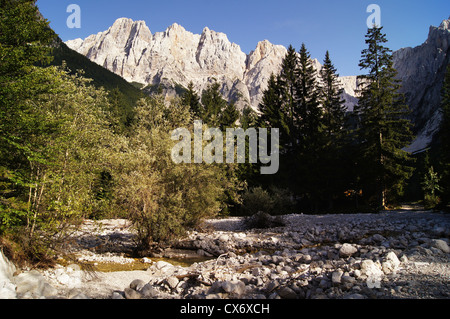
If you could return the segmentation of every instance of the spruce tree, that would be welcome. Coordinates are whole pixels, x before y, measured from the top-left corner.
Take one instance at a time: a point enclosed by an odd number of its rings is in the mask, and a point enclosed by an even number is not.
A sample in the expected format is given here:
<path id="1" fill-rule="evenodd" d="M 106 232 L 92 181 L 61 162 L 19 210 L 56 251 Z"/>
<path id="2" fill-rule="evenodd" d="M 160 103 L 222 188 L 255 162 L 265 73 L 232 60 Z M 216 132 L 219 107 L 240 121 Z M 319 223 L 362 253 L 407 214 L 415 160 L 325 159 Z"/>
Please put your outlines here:
<path id="1" fill-rule="evenodd" d="M 296 127 L 300 135 L 299 136 L 300 143 L 303 143 L 302 147 L 309 147 L 308 143 L 317 142 L 321 124 L 321 110 L 319 106 L 319 98 L 318 84 L 316 80 L 316 71 L 312 63 L 312 59 L 304 43 L 303 43 L 299 53 L 299 58 L 298 65 L 296 69 L 296 83 L 295 106 L 294 114 Z"/>
<path id="2" fill-rule="evenodd" d="M 220 124 L 219 127 L 223 130 L 227 128 L 231 128 L 235 127 L 240 115 L 239 111 L 237 109 L 234 101 L 230 101 L 223 110 L 220 115 L 220 121 L 219 119 Z"/>
<path id="3" fill-rule="evenodd" d="M 284 106 L 286 102 L 282 99 L 287 96 L 284 93 L 287 88 L 282 86 L 285 82 L 280 79 L 280 75 L 278 78 L 272 73 L 268 82 L 268 86 L 263 95 L 259 108 L 261 114 L 258 120 L 259 127 L 266 128 L 278 128 L 280 131 L 280 147 L 282 151 L 287 147 L 291 140 L 290 136 L 291 132 L 291 127 L 287 120 L 289 114 Z"/>
<path id="4" fill-rule="evenodd" d="M 247 105 L 248 106 L 245 106 L 240 115 L 240 119 L 241 127 L 245 130 L 252 127 L 257 127 L 258 119 L 258 115 L 252 108 Z"/>
<path id="5" fill-rule="evenodd" d="M 220 84 L 216 82 L 208 85 L 206 89 L 202 92 L 201 103 L 202 104 L 200 114 L 201 114 L 201 118 L 205 124 L 206 124 L 210 127 L 220 127 L 221 115 L 223 111 L 227 106 L 227 101 L 223 97 L 220 91 Z"/>
<path id="6" fill-rule="evenodd" d="M 338 80 L 339 76 L 330 58 L 329 52 L 327 50 L 320 74 L 321 78 L 320 97 L 320 101 L 323 111 L 323 116 L 322 120 L 323 128 L 323 152 L 321 158 L 322 167 L 321 171 L 323 178 L 324 191 L 328 200 L 330 210 L 333 206 L 333 197 L 344 191 L 343 186 L 343 181 L 346 177 L 344 168 L 346 163 L 344 159 L 347 134 L 348 130 L 346 126 L 346 108 L 342 99 L 343 90 Z"/>
<path id="7" fill-rule="evenodd" d="M 359 118 L 359 138 L 361 154 L 360 162 L 362 163 L 366 191 L 375 195 L 378 208 L 385 209 L 390 201 L 396 196 L 401 194 L 406 181 L 411 177 L 412 171 L 410 154 L 403 150 L 412 141 L 411 124 L 406 118 L 409 108 L 405 105 L 404 98 L 399 92 L 400 84 L 396 77 L 397 73 L 393 66 L 392 51 L 383 45 L 387 42 L 386 35 L 381 32 L 383 28 L 375 26 L 367 31 L 366 40 L 368 48 L 363 50 L 359 66 L 363 70 L 369 71 L 366 75 L 358 76 L 361 82 L 360 99 L 355 111 Z"/>
<path id="8" fill-rule="evenodd" d="M 328 52 L 327 50 L 322 69 L 320 73 L 322 82 L 320 99 L 323 110 L 323 121 L 328 139 L 331 140 L 333 136 L 340 138 L 344 131 L 346 108 L 344 104 L 346 102 L 342 98 L 343 90 L 338 80 L 339 76 L 336 69 L 332 63 Z"/>
<path id="9" fill-rule="evenodd" d="M 201 116 L 201 109 L 200 98 L 194 88 L 194 84 L 191 81 L 188 85 L 187 91 L 183 94 L 182 99 L 183 104 L 190 107 L 190 109 L 193 113 L 195 118 L 200 118 Z"/>
<path id="10" fill-rule="evenodd" d="M 319 95 L 316 71 L 313 65 L 310 54 L 303 43 L 299 53 L 298 64 L 296 70 L 295 119 L 296 132 L 295 141 L 296 139 L 295 155 L 294 159 L 297 164 L 295 173 L 297 190 L 308 197 L 312 211 L 317 211 L 320 198 L 323 191 L 321 175 L 321 170 L 322 166 L 320 163 L 322 157 L 323 147 L 322 135 L 323 130 L 321 121 L 322 113 L 319 103 Z"/>
<path id="11" fill-rule="evenodd" d="M 281 71 L 277 79 L 278 87 L 279 92 L 274 92 L 279 94 L 280 100 L 283 102 L 280 106 L 281 111 L 284 115 L 284 120 L 278 124 L 282 125 L 287 134 L 291 138 L 289 142 L 291 148 L 293 148 L 295 143 L 296 128 L 295 109 L 296 84 L 297 78 L 296 70 L 298 63 L 298 58 L 297 53 L 294 47 L 290 45 L 287 53 L 282 63 Z M 285 145 L 286 149 L 287 145 Z"/>

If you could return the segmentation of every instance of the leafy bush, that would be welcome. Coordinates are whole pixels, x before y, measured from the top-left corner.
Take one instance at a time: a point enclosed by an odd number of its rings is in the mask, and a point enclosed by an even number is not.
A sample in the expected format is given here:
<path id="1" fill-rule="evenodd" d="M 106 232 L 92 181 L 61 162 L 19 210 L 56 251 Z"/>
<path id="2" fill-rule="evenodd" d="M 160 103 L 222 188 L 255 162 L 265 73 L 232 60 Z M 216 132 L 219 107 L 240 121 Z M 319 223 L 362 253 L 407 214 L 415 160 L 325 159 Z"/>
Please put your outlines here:
<path id="1" fill-rule="evenodd" d="M 117 185 L 115 192 L 118 203 L 133 222 L 138 232 L 140 250 L 150 249 L 155 245 L 170 241 L 184 234 L 186 230 L 199 224 L 202 219 L 212 217 L 219 213 L 223 207 L 223 202 L 229 192 L 235 192 L 238 184 L 236 179 L 233 175 L 234 170 L 233 165 L 175 164 L 172 160 L 171 151 L 176 142 L 171 139 L 171 131 L 179 127 L 192 128 L 193 124 L 188 107 L 181 104 L 180 100 L 175 100 L 167 105 L 162 96 L 155 96 L 151 98 L 140 100 L 136 109 L 136 123 L 131 130 L 133 134 L 128 138 L 124 138 L 118 156 L 115 185 Z"/>
<path id="2" fill-rule="evenodd" d="M 270 192 L 260 187 L 255 187 L 246 191 L 242 198 L 242 202 L 241 211 L 243 215 L 251 216 L 257 213 L 262 212 L 272 215 L 282 215 L 291 213 L 294 211 L 295 205 L 292 194 L 288 190 L 279 188 L 272 188 Z"/>
<path id="3" fill-rule="evenodd" d="M 275 217 L 261 211 L 257 213 L 250 216 L 247 216 L 244 221 L 245 227 L 248 229 L 261 229 L 277 227 L 284 226 L 285 224 L 283 220 L 282 216 L 275 216 Z"/>

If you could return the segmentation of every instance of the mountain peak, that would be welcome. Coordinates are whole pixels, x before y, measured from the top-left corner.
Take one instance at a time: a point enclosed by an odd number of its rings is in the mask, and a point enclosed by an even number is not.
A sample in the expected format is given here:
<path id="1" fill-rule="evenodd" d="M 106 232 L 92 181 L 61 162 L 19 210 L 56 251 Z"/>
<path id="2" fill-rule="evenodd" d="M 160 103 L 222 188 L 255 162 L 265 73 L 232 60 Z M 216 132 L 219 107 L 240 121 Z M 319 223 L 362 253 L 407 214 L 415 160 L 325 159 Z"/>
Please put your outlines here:
<path id="1" fill-rule="evenodd" d="M 449 30 L 450 28 L 450 16 L 449 19 L 445 20 L 443 20 L 439 27 L 439 29 L 445 30 Z"/>

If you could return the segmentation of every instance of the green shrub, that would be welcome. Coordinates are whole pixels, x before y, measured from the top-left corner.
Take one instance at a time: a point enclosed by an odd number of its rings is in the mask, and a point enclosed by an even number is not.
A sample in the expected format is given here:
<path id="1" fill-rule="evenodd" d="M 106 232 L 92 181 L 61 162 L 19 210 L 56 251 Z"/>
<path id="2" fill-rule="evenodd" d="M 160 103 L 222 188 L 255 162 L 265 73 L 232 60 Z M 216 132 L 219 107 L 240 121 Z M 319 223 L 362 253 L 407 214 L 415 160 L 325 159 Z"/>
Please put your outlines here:
<path id="1" fill-rule="evenodd" d="M 251 216 L 257 213 L 262 212 L 271 215 L 286 215 L 294 212 L 295 204 L 292 194 L 286 189 L 272 187 L 270 191 L 265 190 L 261 187 L 255 187 L 246 191 L 242 197 L 241 213 L 247 216 Z"/>

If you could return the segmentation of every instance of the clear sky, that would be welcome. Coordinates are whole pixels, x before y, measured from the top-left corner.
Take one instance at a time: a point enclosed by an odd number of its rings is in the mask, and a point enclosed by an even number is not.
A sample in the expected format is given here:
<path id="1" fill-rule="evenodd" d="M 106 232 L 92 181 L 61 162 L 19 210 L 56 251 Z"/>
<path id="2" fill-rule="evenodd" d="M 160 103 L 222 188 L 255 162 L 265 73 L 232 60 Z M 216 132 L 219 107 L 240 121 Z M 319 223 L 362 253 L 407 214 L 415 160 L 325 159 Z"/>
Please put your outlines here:
<path id="1" fill-rule="evenodd" d="M 117 18 L 126 17 L 135 20 L 144 20 L 152 33 L 163 31 L 173 23 L 178 23 L 191 32 L 200 34 L 205 26 L 218 32 L 226 33 L 230 41 L 237 43 L 246 54 L 254 50 L 258 42 L 266 39 L 273 43 L 287 46 L 291 44 L 298 50 L 304 42 L 312 56 L 322 62 L 325 52 L 329 50 L 333 62 L 342 76 L 360 74 L 358 65 L 361 51 L 365 47 L 364 38 L 367 31 L 366 21 L 370 14 L 365 11 L 369 4 L 378 4 L 381 9 L 381 21 L 388 39 L 388 47 L 394 50 L 409 46 L 413 47 L 421 44 L 426 40 L 430 25 L 438 26 L 444 19 L 450 18 L 450 1 L 446 0 L 281 0 L 274 1 L 258 0 L 127 0 L 38 0 L 37 4 L 44 17 L 50 21 L 52 27 L 64 41 L 79 38 L 85 38 L 92 34 L 107 30 Z M 78 4 L 81 9 L 81 29 L 71 29 L 67 27 L 66 21 L 70 14 L 66 10 L 69 4 Z"/>

